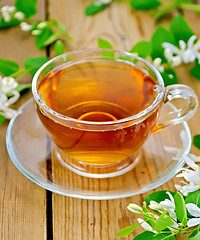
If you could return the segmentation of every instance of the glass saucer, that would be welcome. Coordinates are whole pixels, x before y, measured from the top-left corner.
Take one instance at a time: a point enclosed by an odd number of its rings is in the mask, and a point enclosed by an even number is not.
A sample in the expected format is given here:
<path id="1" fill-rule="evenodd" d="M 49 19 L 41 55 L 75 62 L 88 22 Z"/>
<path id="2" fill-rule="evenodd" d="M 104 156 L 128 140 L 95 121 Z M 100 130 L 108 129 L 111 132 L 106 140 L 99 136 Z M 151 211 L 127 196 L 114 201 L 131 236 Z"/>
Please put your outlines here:
<path id="1" fill-rule="evenodd" d="M 186 122 L 165 128 L 159 132 L 153 134 L 143 146 L 141 150 L 141 160 L 132 170 L 122 175 L 115 177 L 98 179 L 81 176 L 71 171 L 57 159 L 54 150 L 54 146 L 47 136 L 45 130 L 38 119 L 32 99 L 24 104 L 10 122 L 7 132 L 7 148 L 11 159 L 17 168 L 28 178 L 42 187 L 56 193 L 68 196 L 85 199 L 112 199 L 128 197 L 146 192 L 157 187 L 166 182 L 174 176 L 177 169 L 184 164 L 182 156 L 189 153 L 191 145 L 191 136 L 189 128 Z M 173 104 L 165 104 L 162 108 L 161 115 L 174 109 Z M 178 148 L 179 152 L 176 154 L 169 152 L 166 147 Z"/>

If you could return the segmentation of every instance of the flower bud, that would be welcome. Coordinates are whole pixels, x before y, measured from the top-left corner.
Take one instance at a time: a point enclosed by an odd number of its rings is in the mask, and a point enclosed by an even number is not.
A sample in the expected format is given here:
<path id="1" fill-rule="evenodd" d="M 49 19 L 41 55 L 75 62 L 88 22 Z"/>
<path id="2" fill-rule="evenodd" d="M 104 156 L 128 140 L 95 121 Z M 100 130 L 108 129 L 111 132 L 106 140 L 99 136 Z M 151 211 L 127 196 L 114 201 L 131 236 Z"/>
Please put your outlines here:
<path id="1" fill-rule="evenodd" d="M 24 18 L 24 13 L 20 12 L 16 12 L 14 15 L 14 16 L 17 20 L 22 21 Z"/>
<path id="2" fill-rule="evenodd" d="M 142 208 L 136 204 L 130 203 L 127 208 L 129 210 L 134 213 L 141 213 L 142 212 Z"/>

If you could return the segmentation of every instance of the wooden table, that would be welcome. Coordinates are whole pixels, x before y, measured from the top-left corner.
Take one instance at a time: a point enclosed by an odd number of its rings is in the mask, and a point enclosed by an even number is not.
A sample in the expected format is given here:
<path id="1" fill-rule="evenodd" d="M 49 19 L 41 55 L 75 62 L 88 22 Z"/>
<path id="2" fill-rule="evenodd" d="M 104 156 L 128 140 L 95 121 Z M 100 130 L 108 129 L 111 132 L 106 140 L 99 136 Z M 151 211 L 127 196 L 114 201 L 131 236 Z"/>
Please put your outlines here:
<path id="1" fill-rule="evenodd" d="M 15 168 L 8 155 L 5 140 L 6 132 L 8 121 L 5 121 L 0 127 L 0 222 L 0 240 L 24 239 L 35 240 L 49 239 L 60 240 L 84 240 L 117 239 L 116 232 L 120 229 L 128 225 L 136 223 L 136 216 L 126 209 L 128 203 L 133 202 L 141 205 L 144 199 L 150 192 L 141 195 L 123 199 L 103 201 L 84 200 L 67 197 L 52 193 L 38 186 L 26 178 Z M 54 18 L 64 23 L 75 40 L 74 42 L 67 43 L 67 50 L 86 48 L 97 47 L 97 38 L 100 37 L 111 41 L 115 48 L 123 50 L 130 50 L 131 46 L 141 39 L 147 40 L 151 37 L 156 25 L 152 16 L 148 13 L 131 11 L 128 3 L 116 2 L 104 11 L 92 17 L 85 17 L 83 12 L 85 7 L 91 0 L 40 0 L 38 4 L 38 12 L 37 17 L 41 19 L 47 19 Z M 27 33 L 20 31 L 19 27 L 12 28 L 0 31 L 0 57 L 9 59 L 23 63 L 24 59 L 31 56 L 47 55 L 47 50 L 38 51 L 34 44 L 34 39 Z M 193 88 L 200 97 L 200 82 L 192 77 L 189 73 L 188 67 L 179 67 L 178 74 L 180 83 L 186 84 Z M 200 38 L 200 17 L 191 12 L 183 12 L 182 14 L 186 17 L 196 33 Z M 193 135 L 200 133 L 200 127 L 199 123 L 200 115 L 200 109 L 198 109 L 197 114 L 188 122 Z M 173 179 L 155 190 L 167 189 L 175 190 L 174 185 L 177 179 Z M 30 92 L 23 96 L 15 106 L 18 107 L 31 97 Z M 198 150 L 193 146 L 192 152 L 198 154 Z M 165 20 L 161 24 L 168 26 L 169 21 Z M 138 229 L 135 234 L 139 233 L 142 229 Z M 133 239 L 134 233 L 128 239 Z M 5 4 L 6 0 L 1 3 Z"/>

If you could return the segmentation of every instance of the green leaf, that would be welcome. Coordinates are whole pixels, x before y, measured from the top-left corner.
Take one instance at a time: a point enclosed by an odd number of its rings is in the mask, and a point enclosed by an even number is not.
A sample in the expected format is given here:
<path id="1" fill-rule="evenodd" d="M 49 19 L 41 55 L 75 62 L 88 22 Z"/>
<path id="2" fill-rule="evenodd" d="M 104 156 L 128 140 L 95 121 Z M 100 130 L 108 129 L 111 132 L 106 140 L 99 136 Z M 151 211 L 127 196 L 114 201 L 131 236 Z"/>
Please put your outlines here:
<path id="1" fill-rule="evenodd" d="M 169 226 L 173 225 L 174 223 L 172 219 L 168 216 L 166 214 L 162 214 L 157 220 L 154 226 L 153 225 L 153 230 L 160 231 L 165 229 Z"/>
<path id="2" fill-rule="evenodd" d="M 170 236 L 171 234 L 171 232 L 163 234 L 156 234 L 152 232 L 148 231 L 145 231 L 143 232 L 135 237 L 135 238 L 132 239 L 135 240 L 163 240 L 161 239 L 168 240 L 175 240 L 175 237 L 174 236 Z"/>
<path id="3" fill-rule="evenodd" d="M 182 15 L 177 15 L 172 21 L 170 25 L 170 29 L 174 36 L 178 44 L 179 41 L 182 40 L 185 42 L 187 42 L 192 35 L 194 35 L 193 31 L 192 30 L 185 19 Z"/>
<path id="4" fill-rule="evenodd" d="M 191 2 L 195 1 L 193 0 L 174 0 L 178 3 Z"/>
<path id="5" fill-rule="evenodd" d="M 98 44 L 99 48 L 113 49 L 113 46 L 106 40 L 99 38 L 98 39 Z M 111 51 L 101 51 L 101 54 L 104 56 L 113 58 L 115 57 L 115 53 Z"/>
<path id="6" fill-rule="evenodd" d="M 28 84 L 19 84 L 16 88 L 15 90 L 19 92 L 21 92 L 25 90 L 30 88 L 32 84 L 30 83 L 26 83 Z"/>
<path id="7" fill-rule="evenodd" d="M 44 47 L 45 47 L 53 43 L 59 38 L 61 37 L 63 33 L 61 31 L 57 31 L 59 32 L 54 33 L 48 37 L 46 41 L 44 43 Z"/>
<path id="8" fill-rule="evenodd" d="M 199 208 L 200 206 L 200 189 L 194 192 L 192 192 L 188 194 L 185 200 L 185 203 L 193 203 L 197 205 Z"/>
<path id="9" fill-rule="evenodd" d="M 151 54 L 151 42 L 145 41 L 141 41 L 137 43 L 131 48 L 130 53 L 137 53 L 138 55 L 139 56 L 145 59 L 145 58 Z"/>
<path id="10" fill-rule="evenodd" d="M 6 28 L 18 25 L 20 24 L 20 21 L 19 21 L 15 19 L 13 19 L 9 22 L 5 22 L 3 18 L 2 18 L 0 22 L 0 29 L 5 28 Z"/>
<path id="11" fill-rule="evenodd" d="M 16 91 L 21 92 L 25 90 L 30 88 L 32 84 L 30 83 L 26 84 L 19 84 L 15 89 Z M 9 98 L 13 96 L 13 94 L 12 93 L 8 93 L 7 96 Z"/>
<path id="12" fill-rule="evenodd" d="M 200 238 L 200 232 L 199 231 L 200 229 L 198 228 L 196 229 L 189 235 L 188 239 L 193 240 L 199 240 Z"/>
<path id="13" fill-rule="evenodd" d="M 131 6 L 133 9 L 142 10 L 147 10 L 151 9 L 156 8 L 160 5 L 160 2 L 157 0 L 131 0 Z"/>
<path id="14" fill-rule="evenodd" d="M 196 64 L 192 69 L 191 67 L 190 72 L 193 76 L 199 80 L 200 80 L 200 63 L 199 65 L 197 60 L 196 63 Z"/>
<path id="15" fill-rule="evenodd" d="M 175 206 L 175 210 L 177 218 L 185 227 L 187 224 L 187 212 L 185 204 L 185 201 L 181 193 L 177 192 L 174 197 Z"/>
<path id="16" fill-rule="evenodd" d="M 165 200 L 166 199 L 170 199 L 168 195 L 167 193 L 166 195 L 166 192 L 170 192 L 173 197 L 175 196 L 176 192 L 161 190 L 163 191 L 157 191 L 152 193 L 146 197 L 145 198 L 146 203 L 149 205 L 151 200 L 158 202 L 156 203 L 160 203 L 160 202 Z"/>
<path id="17" fill-rule="evenodd" d="M 34 75 L 41 66 L 48 61 L 49 61 L 49 58 L 47 57 L 30 57 L 26 59 L 24 63 L 24 66 L 28 71 L 33 78 Z"/>
<path id="18" fill-rule="evenodd" d="M 15 5 L 18 11 L 20 11 L 24 13 L 26 18 L 28 18 L 36 14 L 37 10 L 36 6 L 37 4 L 37 0 L 16 0 Z"/>
<path id="19" fill-rule="evenodd" d="M 162 47 L 162 43 L 164 42 L 168 42 L 174 44 L 176 43 L 175 39 L 171 32 L 167 30 L 161 26 L 158 26 L 156 30 L 152 36 L 151 41 L 151 47 L 152 49 L 151 56 L 153 60 L 158 57 L 161 58 L 163 63 L 167 61 L 164 55 L 164 48 Z"/>
<path id="20" fill-rule="evenodd" d="M 43 29 L 42 33 L 40 35 L 36 36 L 36 40 L 35 41 L 36 45 L 38 48 L 39 49 L 40 49 L 46 46 L 45 43 L 47 40 L 48 39 L 49 39 L 51 35 L 52 37 L 53 32 L 49 26 L 47 26 L 47 27 Z"/>
<path id="21" fill-rule="evenodd" d="M 106 8 L 109 4 L 103 4 L 105 3 L 99 4 L 98 5 L 94 3 L 98 2 L 96 1 L 90 4 L 90 5 L 86 7 L 85 11 L 85 15 L 88 16 L 93 15 L 101 11 Z"/>
<path id="22" fill-rule="evenodd" d="M 153 232 L 147 231 L 142 232 L 141 234 L 139 234 L 134 238 L 132 239 L 135 240 L 144 240 L 145 239 L 152 240 L 155 235 Z"/>
<path id="23" fill-rule="evenodd" d="M 196 135 L 193 137 L 193 143 L 199 150 L 200 148 L 200 134 Z"/>
<path id="24" fill-rule="evenodd" d="M 165 86 L 171 85 L 173 84 L 177 84 L 178 82 L 178 80 L 176 74 L 173 69 L 165 69 L 165 71 L 160 73 L 162 74 L 161 75 L 163 78 Z"/>
<path id="25" fill-rule="evenodd" d="M 98 38 L 98 47 L 100 48 L 113 49 L 113 47 L 110 42 L 104 39 L 100 38 Z"/>
<path id="26" fill-rule="evenodd" d="M 57 40 L 54 45 L 54 50 L 56 54 L 56 55 L 60 55 L 64 53 L 65 53 L 65 46 L 63 41 L 59 40 Z"/>
<path id="27" fill-rule="evenodd" d="M 2 124 L 6 118 L 4 116 L 0 114 L 0 124 Z"/>
<path id="28" fill-rule="evenodd" d="M 128 226 L 118 231 L 116 234 L 118 237 L 126 237 L 127 236 L 141 225 L 140 222 L 139 224 Z"/>
<path id="29" fill-rule="evenodd" d="M 18 71 L 19 70 L 19 66 L 18 63 L 14 62 L 15 61 L 8 60 L 1 58 L 0 59 L 0 71 L 3 75 L 8 76 Z"/>

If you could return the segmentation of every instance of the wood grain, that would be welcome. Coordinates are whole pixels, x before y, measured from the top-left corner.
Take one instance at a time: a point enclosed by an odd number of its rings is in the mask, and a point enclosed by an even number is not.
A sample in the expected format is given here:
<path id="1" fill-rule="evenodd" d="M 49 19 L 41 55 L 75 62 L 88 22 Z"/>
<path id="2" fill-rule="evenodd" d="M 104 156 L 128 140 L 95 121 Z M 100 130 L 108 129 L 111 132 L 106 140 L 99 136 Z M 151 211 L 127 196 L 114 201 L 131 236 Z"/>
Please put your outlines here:
<path id="1" fill-rule="evenodd" d="M 90 1 L 73 0 L 75 1 L 60 0 L 59 4 L 55 1 L 49 0 L 49 16 L 58 19 L 66 25 L 71 35 L 74 37 L 75 41 L 69 44 L 67 50 L 72 50 L 84 48 L 90 48 L 97 47 L 97 38 L 101 37 L 110 41 L 116 49 L 125 50 L 129 50 L 137 41 L 150 39 L 152 34 L 155 29 L 156 25 L 152 17 L 149 13 L 131 11 L 128 3 L 118 2 L 114 3 L 104 11 L 94 16 L 89 17 L 85 17 L 83 12 L 85 7 Z M 128 203 L 133 202 L 138 204 L 142 204 L 144 197 L 153 191 L 144 194 L 124 199 L 103 201 L 82 200 L 53 194 L 53 223 L 54 231 L 53 235 L 55 240 L 62 239 L 90 239 L 88 240 L 97 239 L 120 239 L 116 236 L 116 232 L 123 227 L 136 223 L 137 216 L 126 210 Z M 178 71 L 180 82 L 189 85 L 195 90 L 200 97 L 200 82 L 192 78 L 186 67 L 181 67 Z M 189 121 L 190 128 L 193 135 L 200 132 L 199 121 L 200 111 L 199 108 L 197 113 L 193 119 Z M 187 12 L 185 15 L 198 35 L 200 37 L 199 21 L 199 17 Z M 155 190 L 168 189 L 175 191 L 174 184 L 179 181 L 175 178 Z M 140 227 L 133 235 L 123 239 L 131 239 L 137 234 L 142 231 Z M 161 23 L 166 27 L 170 24 L 166 20 Z M 198 150 L 194 149 L 195 153 L 199 154 Z M 179 239 L 185 239 L 180 237 Z"/>
<path id="2" fill-rule="evenodd" d="M 175 190 L 174 185 L 180 181 L 174 178 L 156 189 L 147 193 L 128 198 L 113 200 L 84 200 L 48 193 L 48 199 L 52 200 L 53 211 L 51 214 L 51 202 L 49 201 L 48 206 L 46 200 L 46 191 L 33 183 L 22 175 L 14 166 L 7 153 L 5 142 L 5 138 L 8 122 L 5 122 L 0 128 L 0 218 L 0 239 L 4 240 L 17 239 L 44 239 L 51 240 L 50 228 L 46 226 L 47 224 L 46 218 L 53 214 L 53 240 L 86 240 L 112 240 L 117 239 L 116 232 L 120 229 L 131 224 L 135 224 L 137 216 L 127 210 L 127 205 L 131 202 L 141 205 L 145 196 L 156 190 L 166 189 Z M 44 19 L 46 15 L 50 18 L 54 18 L 64 23 L 75 40 L 72 42 L 67 42 L 67 51 L 71 50 L 97 47 L 97 38 L 101 37 L 110 41 L 116 49 L 124 50 L 128 50 L 139 40 L 148 40 L 155 29 L 156 25 L 152 17 L 149 13 L 131 11 L 129 5 L 124 2 L 115 2 L 103 12 L 91 17 L 84 17 L 84 8 L 91 0 L 61 0 L 57 1 L 51 0 L 39 0 L 39 17 Z M 1 47 L 0 57 L 9 59 L 23 63 L 24 59 L 29 56 L 36 56 L 41 54 L 34 46 L 34 40 L 26 33 L 21 33 L 17 27 L 0 31 L 0 41 Z M 188 72 L 188 67 L 183 66 L 178 69 L 179 82 L 187 85 L 193 88 L 200 98 L 200 82 L 192 77 Z M 198 36 L 200 37 L 199 18 L 200 17 L 191 12 L 182 12 L 185 16 Z M 199 118 L 200 120 L 200 108 L 195 115 L 189 122 L 192 135 L 200 133 Z M 29 93 L 22 97 L 16 106 L 16 108 L 27 100 L 32 95 Z M 143 230 L 140 227 L 130 236 L 123 239 L 131 239 Z M 169 21 L 165 20 L 161 22 L 164 26 L 169 26 Z M 200 153 L 194 146 L 191 151 L 196 154 Z M 81 180 L 76 180 L 73 184 L 81 184 Z M 68 176 L 70 181 L 73 182 L 72 176 Z M 46 216 L 46 207 L 49 210 Z M 92 186 L 92 180 L 87 180 L 89 181 Z M 48 3 L 46 9 L 45 2 Z M 67 177 L 62 174 L 62 178 Z M 5 4 L 4 0 L 1 4 Z"/>
<path id="3" fill-rule="evenodd" d="M 6 132 L 9 121 L 5 121 L 0 127 L 0 202 L 0 239 L 5 240 L 9 240 L 14 239 L 18 240 L 27 239 L 33 240 L 38 239 L 46 239 L 46 191 L 29 180 L 21 173 L 17 169 L 11 161 L 8 155 L 6 147 Z M 23 66 L 22 64 L 25 59 L 30 56 L 38 56 L 46 52 L 41 53 L 37 50 L 34 43 L 34 39 L 27 33 L 22 33 L 19 27 L 14 27 L 0 31 L 0 42 L 1 48 L 0 53 L 0 57 L 19 62 Z M 40 0 L 38 17 L 45 18 L 45 2 Z M 14 107 L 17 108 L 32 96 L 30 92 L 22 97 Z M 6 5 L 6 1 L 2 1 L 2 5 Z M 8 3 L 12 6 L 12 0 Z M 31 81 L 30 77 L 27 78 Z"/>

